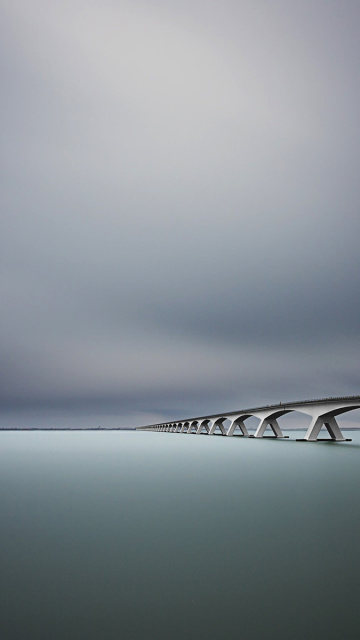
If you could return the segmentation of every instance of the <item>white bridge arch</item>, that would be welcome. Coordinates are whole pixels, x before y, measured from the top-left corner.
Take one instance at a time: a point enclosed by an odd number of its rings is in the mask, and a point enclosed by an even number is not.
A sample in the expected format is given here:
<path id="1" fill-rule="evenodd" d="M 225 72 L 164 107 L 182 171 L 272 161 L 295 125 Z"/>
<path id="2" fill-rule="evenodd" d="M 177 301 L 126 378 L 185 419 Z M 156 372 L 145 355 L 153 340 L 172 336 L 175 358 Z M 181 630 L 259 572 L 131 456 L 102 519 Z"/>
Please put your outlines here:
<path id="1" fill-rule="evenodd" d="M 303 441 L 314 442 L 320 440 L 319 435 L 322 427 L 326 428 L 332 440 L 339 442 L 343 442 L 347 440 L 344 436 L 336 420 L 338 415 L 360 408 L 360 396 L 353 396 L 349 397 L 330 398 L 288 403 L 255 408 L 192 418 L 175 422 L 169 422 L 138 427 L 137 430 L 157 431 L 179 433 L 213 435 L 218 428 L 223 436 L 233 436 L 237 428 L 244 437 L 263 438 L 266 430 L 270 428 L 275 438 L 285 438 L 278 423 L 278 418 L 284 415 L 295 411 L 311 417 L 311 421 Z M 251 417 L 257 417 L 260 421 L 253 437 L 250 435 L 244 421 Z M 223 423 L 230 420 L 230 425 L 226 428 Z"/>

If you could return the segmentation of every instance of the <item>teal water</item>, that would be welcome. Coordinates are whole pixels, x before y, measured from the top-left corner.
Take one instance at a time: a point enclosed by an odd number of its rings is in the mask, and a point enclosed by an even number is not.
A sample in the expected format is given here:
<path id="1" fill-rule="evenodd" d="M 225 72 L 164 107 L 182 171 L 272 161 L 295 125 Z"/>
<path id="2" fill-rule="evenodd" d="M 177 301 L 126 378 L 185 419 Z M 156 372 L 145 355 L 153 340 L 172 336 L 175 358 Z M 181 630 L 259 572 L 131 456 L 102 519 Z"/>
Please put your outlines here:
<path id="1" fill-rule="evenodd" d="M 342 444 L 245 439 L 142 432 L 0 432 L 0 609 L 0 640 L 227 640 L 298 639 L 353 640 L 360 638 L 360 490 L 360 433 L 348 432 L 355 442 Z"/>

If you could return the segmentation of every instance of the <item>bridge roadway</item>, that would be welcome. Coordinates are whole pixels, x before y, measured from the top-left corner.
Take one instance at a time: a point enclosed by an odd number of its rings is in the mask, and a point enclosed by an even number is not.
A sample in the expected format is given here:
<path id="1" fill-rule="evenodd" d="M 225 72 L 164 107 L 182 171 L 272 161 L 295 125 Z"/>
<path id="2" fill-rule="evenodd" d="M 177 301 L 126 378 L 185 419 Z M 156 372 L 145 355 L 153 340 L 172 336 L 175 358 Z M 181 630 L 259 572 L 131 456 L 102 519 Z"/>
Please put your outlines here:
<path id="1" fill-rule="evenodd" d="M 336 416 L 360 408 L 360 396 L 353 396 L 349 397 L 329 398 L 315 400 L 299 401 L 229 412 L 191 418 L 174 422 L 168 422 L 139 427 L 137 430 L 194 434 L 204 434 L 213 435 L 218 428 L 223 436 L 233 436 L 237 429 L 244 437 L 263 438 L 266 430 L 271 429 L 274 438 L 285 438 L 278 423 L 279 417 L 294 411 L 311 416 L 311 422 L 302 441 L 315 442 L 324 439 L 319 437 L 321 428 L 325 427 L 330 435 L 330 439 L 337 442 L 343 442 L 347 440 L 342 433 L 336 420 Z M 250 435 L 245 424 L 246 419 L 253 416 L 261 420 L 254 435 Z M 224 422 L 230 420 L 230 425 L 225 427 Z"/>

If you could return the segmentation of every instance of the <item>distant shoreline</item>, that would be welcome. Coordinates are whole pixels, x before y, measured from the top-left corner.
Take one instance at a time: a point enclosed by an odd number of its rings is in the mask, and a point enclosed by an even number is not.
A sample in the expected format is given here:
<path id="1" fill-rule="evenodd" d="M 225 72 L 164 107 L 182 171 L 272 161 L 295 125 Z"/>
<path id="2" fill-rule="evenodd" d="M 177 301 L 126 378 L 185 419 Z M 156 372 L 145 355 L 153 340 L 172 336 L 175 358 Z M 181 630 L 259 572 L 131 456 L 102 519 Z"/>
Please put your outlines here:
<path id="1" fill-rule="evenodd" d="M 55 427 L 53 428 L 15 428 L 17 427 L 11 428 L 6 427 L 2 428 L 0 426 L 0 432 L 3 431 L 94 431 L 98 432 L 99 431 L 116 431 L 135 430 L 135 427 L 130 427 L 108 428 L 104 427 L 92 428 L 70 428 L 72 427 L 64 428 Z"/>

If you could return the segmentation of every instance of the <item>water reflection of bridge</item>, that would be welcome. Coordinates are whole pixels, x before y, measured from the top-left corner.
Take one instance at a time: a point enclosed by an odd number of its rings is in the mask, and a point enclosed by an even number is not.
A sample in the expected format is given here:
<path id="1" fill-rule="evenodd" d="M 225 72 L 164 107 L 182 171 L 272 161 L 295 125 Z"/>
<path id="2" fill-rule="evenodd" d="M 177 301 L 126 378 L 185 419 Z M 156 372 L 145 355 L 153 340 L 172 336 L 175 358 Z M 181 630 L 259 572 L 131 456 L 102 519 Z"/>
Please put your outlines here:
<path id="1" fill-rule="evenodd" d="M 343 442 L 347 440 L 344 436 L 336 420 L 336 416 L 360 408 L 360 395 L 351 397 L 331 398 L 287 403 L 243 410 L 232 412 L 228 412 L 198 417 L 172 422 L 161 423 L 136 428 L 140 430 L 194 434 L 203 434 L 212 435 L 218 432 L 225 436 L 233 436 L 237 430 L 244 437 L 262 438 L 268 428 L 272 431 L 273 437 L 280 438 L 285 438 L 278 423 L 278 418 L 291 412 L 298 412 L 311 417 L 311 421 L 303 441 L 314 442 L 320 440 L 319 435 L 323 426 L 327 429 L 332 441 Z M 258 418 L 260 422 L 254 435 L 250 435 L 245 423 L 247 419 L 253 417 Z"/>

